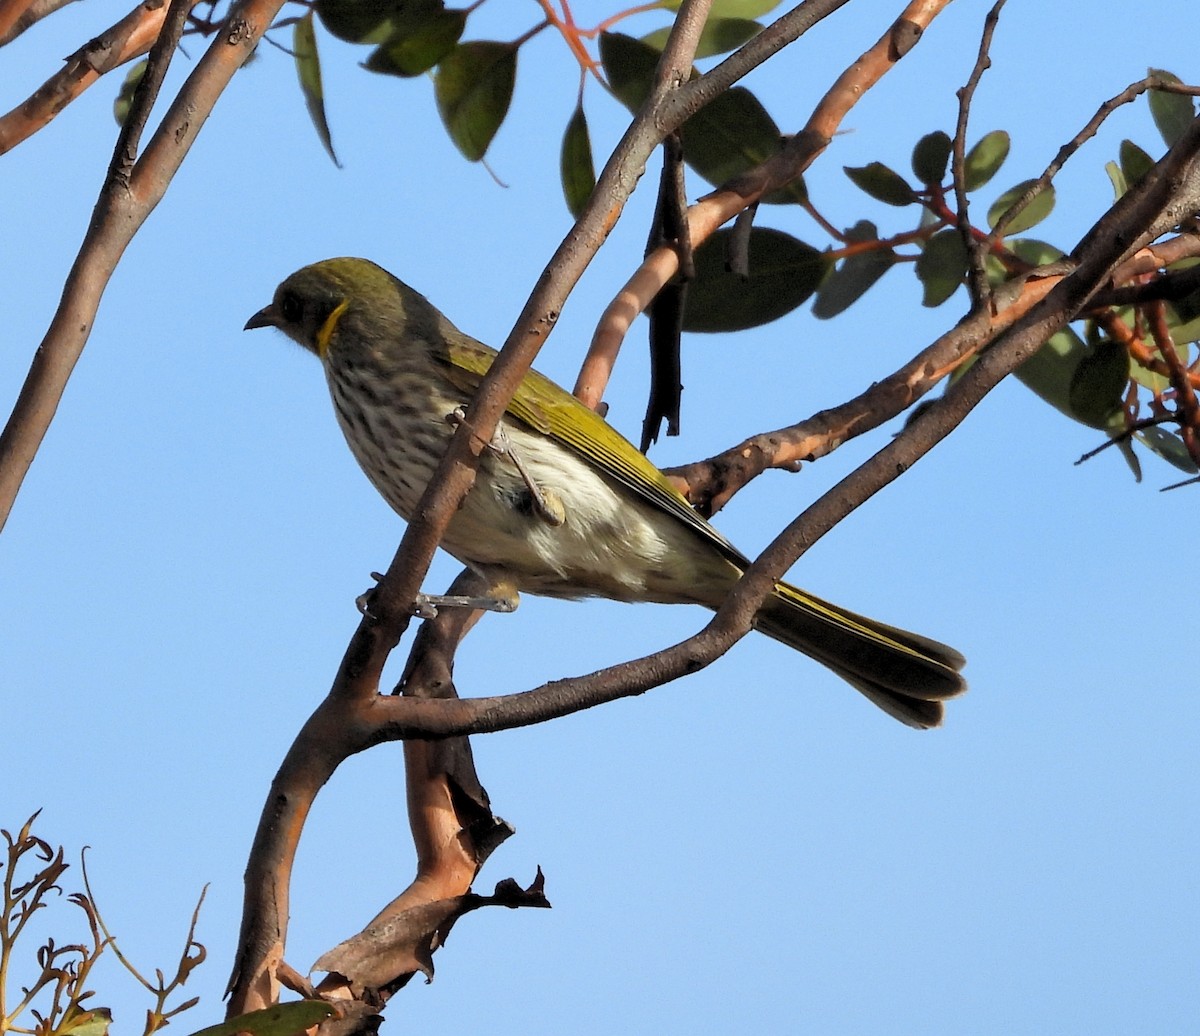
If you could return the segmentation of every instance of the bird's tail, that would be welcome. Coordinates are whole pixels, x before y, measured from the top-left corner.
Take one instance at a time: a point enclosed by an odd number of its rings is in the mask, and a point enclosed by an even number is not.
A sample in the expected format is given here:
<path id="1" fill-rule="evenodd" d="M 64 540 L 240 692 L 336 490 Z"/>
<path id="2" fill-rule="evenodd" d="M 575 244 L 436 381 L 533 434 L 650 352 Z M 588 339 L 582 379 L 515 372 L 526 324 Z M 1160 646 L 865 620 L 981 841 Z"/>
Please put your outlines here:
<path id="1" fill-rule="evenodd" d="M 755 627 L 775 639 L 806 654 L 830 668 L 893 717 L 915 728 L 931 728 L 941 724 L 944 700 L 959 696 L 967 687 L 959 671 L 966 663 L 961 653 L 937 641 L 846 611 L 782 582 L 756 615 Z"/>

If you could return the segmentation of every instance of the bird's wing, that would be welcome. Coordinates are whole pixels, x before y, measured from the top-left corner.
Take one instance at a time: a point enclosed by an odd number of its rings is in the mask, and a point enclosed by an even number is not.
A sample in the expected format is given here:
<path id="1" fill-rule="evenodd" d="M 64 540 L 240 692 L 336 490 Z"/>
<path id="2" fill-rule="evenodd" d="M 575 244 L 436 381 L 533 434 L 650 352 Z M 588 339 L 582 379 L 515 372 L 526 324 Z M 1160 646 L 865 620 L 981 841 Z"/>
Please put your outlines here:
<path id="1" fill-rule="evenodd" d="M 531 369 L 508 407 L 508 414 L 577 453 L 601 472 L 630 489 L 648 502 L 676 516 L 698 534 L 718 547 L 733 564 L 743 569 L 750 563 L 726 538 L 693 509 L 686 499 L 651 461 L 601 417 L 548 378 Z M 447 374 L 460 389 L 472 394 L 496 357 L 493 350 L 473 340 L 460 340 L 448 345 Z"/>

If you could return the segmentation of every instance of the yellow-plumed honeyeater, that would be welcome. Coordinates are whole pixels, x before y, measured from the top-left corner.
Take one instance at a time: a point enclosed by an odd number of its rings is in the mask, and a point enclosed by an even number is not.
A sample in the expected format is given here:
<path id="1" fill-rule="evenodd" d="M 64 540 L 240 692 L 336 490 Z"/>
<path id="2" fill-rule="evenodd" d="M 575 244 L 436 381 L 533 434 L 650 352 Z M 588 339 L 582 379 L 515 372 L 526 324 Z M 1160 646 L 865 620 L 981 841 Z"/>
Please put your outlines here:
<path id="1" fill-rule="evenodd" d="M 531 370 L 525 375 L 481 461 L 475 483 L 447 529 L 441 546 L 487 581 L 495 598 L 515 604 L 519 591 L 561 598 L 603 597 L 626 602 L 693 603 L 716 609 L 747 567 L 748 560 L 692 508 L 663 474 L 636 448 L 596 414 L 548 379 Z M 462 332 L 422 296 L 371 261 L 337 257 L 305 267 L 282 281 L 271 303 L 248 320 L 246 328 L 277 327 L 322 360 L 337 417 L 354 455 L 375 487 L 402 517 L 410 518 L 459 421 L 496 352 Z M 963 693 L 963 656 L 948 646 L 841 609 L 781 581 L 755 617 L 756 629 L 828 666 L 891 715 L 914 727 L 934 727 L 942 720 L 943 701 Z"/>

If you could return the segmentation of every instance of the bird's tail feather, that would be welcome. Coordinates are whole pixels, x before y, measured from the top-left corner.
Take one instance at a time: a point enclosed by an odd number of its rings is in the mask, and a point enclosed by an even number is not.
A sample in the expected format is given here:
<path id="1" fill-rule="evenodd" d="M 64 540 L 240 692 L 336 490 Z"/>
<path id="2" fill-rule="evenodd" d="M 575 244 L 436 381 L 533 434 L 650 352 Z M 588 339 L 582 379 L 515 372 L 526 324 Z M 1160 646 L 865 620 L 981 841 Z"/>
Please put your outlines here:
<path id="1" fill-rule="evenodd" d="M 941 724 L 944 700 L 959 696 L 967 687 L 959 671 L 966 663 L 961 653 L 936 641 L 842 609 L 782 582 L 757 614 L 755 626 L 771 637 L 806 654 L 830 668 L 893 717 L 915 728 L 931 728 Z"/>

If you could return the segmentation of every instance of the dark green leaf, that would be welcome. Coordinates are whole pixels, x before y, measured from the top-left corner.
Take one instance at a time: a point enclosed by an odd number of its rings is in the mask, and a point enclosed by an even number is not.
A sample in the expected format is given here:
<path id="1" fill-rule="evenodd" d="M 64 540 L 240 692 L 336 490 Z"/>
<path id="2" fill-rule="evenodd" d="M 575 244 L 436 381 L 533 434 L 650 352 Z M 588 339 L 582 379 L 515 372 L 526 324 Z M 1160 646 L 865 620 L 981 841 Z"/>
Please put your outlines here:
<path id="1" fill-rule="evenodd" d="M 764 195 L 760 202 L 764 204 L 776 205 L 781 204 L 804 204 L 808 198 L 806 184 L 803 177 L 796 177 L 781 188 Z"/>
<path id="2" fill-rule="evenodd" d="M 406 77 L 411 77 L 427 72 L 447 56 L 460 39 L 465 27 L 467 15 L 466 10 L 434 10 L 422 18 L 408 17 L 396 20 L 394 29 L 387 39 L 369 56 L 364 65 L 369 71 Z"/>
<path id="3" fill-rule="evenodd" d="M 1129 354 L 1123 346 L 1109 339 L 1104 339 L 1086 351 L 1076 367 L 1069 386 L 1068 401 L 1071 415 L 1082 423 L 1098 428 L 1107 426 L 1112 416 L 1120 411 L 1129 379 Z"/>
<path id="4" fill-rule="evenodd" d="M 1051 337 L 1039 350 L 1015 371 L 1016 378 L 1062 413 L 1090 427 L 1102 429 L 1112 427 L 1112 417 L 1121 406 L 1122 396 L 1129 377 L 1128 353 L 1118 344 L 1105 339 L 1090 347 L 1071 328 L 1064 328 Z"/>
<path id="5" fill-rule="evenodd" d="M 1184 133 L 1195 117 L 1193 100 L 1190 96 L 1158 90 L 1149 90 L 1148 95 L 1150 110 L 1155 124 L 1168 147 L 1173 145 Z M 1170 82 L 1179 83 L 1179 78 L 1171 73 L 1156 69 L 1150 69 L 1150 73 Z"/>
<path id="6" fill-rule="evenodd" d="M 620 33 L 602 33 L 599 42 L 599 52 L 609 85 L 618 100 L 630 110 L 636 112 L 644 103 L 650 92 L 654 73 L 661 55 L 659 51 L 641 41 Z"/>
<path id="7" fill-rule="evenodd" d="M 490 41 L 472 41 L 456 47 L 438 66 L 435 78 L 435 92 L 439 113 L 452 140 L 469 161 L 478 161 L 483 157 L 507 113 L 514 87 L 517 62 L 517 50 L 512 44 Z"/>
<path id="8" fill-rule="evenodd" d="M 752 19 L 744 18 L 720 18 L 710 15 L 701 33 L 695 55 L 697 59 L 705 58 L 735 50 L 762 30 L 762 25 Z M 666 43 L 670 31 L 670 27 L 664 27 L 642 37 L 642 42 L 660 51 Z"/>
<path id="9" fill-rule="evenodd" d="M 113 105 L 114 117 L 119 125 L 123 125 L 128 116 L 132 101 L 133 95 L 147 68 L 148 59 L 142 59 L 131 67 L 123 81 Z"/>
<path id="10" fill-rule="evenodd" d="M 1069 326 L 1056 333 L 1014 372 L 1016 378 L 1044 400 L 1068 416 L 1073 416 L 1069 399 L 1071 385 L 1076 369 L 1088 349 L 1083 341 Z"/>
<path id="11" fill-rule="evenodd" d="M 1179 437 L 1160 426 L 1151 426 L 1136 433 L 1136 437 L 1150 450 L 1180 470 L 1188 474 L 1196 474 L 1199 469 Z"/>
<path id="12" fill-rule="evenodd" d="M 325 112 L 321 71 L 315 36 L 312 11 L 295 23 L 293 34 L 293 52 L 299 81 L 309 114 L 321 142 L 334 163 L 341 167 L 333 148 L 330 131 Z"/>
<path id="13" fill-rule="evenodd" d="M 760 163 L 781 149 L 783 141 L 777 125 L 754 95 L 743 87 L 734 87 L 718 96 L 684 124 L 681 130 L 685 161 L 710 184 L 718 185 Z M 621 34 L 605 33 L 600 37 L 600 54 L 610 86 L 620 101 L 632 111 L 637 111 L 648 96 L 660 53 L 643 42 Z M 767 197 L 769 203 L 805 200 L 803 183 L 797 181 Z"/>
<path id="14" fill-rule="evenodd" d="M 1155 161 L 1149 154 L 1131 141 L 1123 139 L 1119 148 L 1120 167 L 1128 186 L 1133 186 L 1138 182 L 1153 168 Z"/>
<path id="15" fill-rule="evenodd" d="M 1050 184 L 1030 201 L 1003 230 L 1004 235 L 1020 233 L 1036 225 L 1046 218 L 1054 208 L 1055 200 L 1054 186 Z M 1026 191 L 1036 181 L 1028 180 L 1020 183 L 1002 194 L 988 210 L 988 222 L 990 227 L 994 227 L 1000 218 Z"/>
<path id="16" fill-rule="evenodd" d="M 1010 144 L 1009 134 L 1005 131 L 992 131 L 979 140 L 967 153 L 964 160 L 964 178 L 966 191 L 973 191 L 981 187 L 991 180 L 1006 159 L 1009 152 Z"/>
<path id="17" fill-rule="evenodd" d="M 873 198 L 890 205 L 901 207 L 914 203 L 916 199 L 913 190 L 899 174 L 880 162 L 873 162 L 863 167 L 844 167 L 845 174 L 862 190 Z"/>
<path id="18" fill-rule="evenodd" d="M 578 217 L 595 187 L 595 175 L 592 151 L 586 117 L 580 101 L 570 119 L 564 134 L 560 158 L 561 179 L 568 208 L 573 217 Z"/>
<path id="19" fill-rule="evenodd" d="M 952 139 L 943 131 L 935 131 L 922 137 L 914 147 L 912 158 L 912 168 L 919 181 L 930 186 L 940 185 L 945 177 L 952 149 Z"/>
<path id="20" fill-rule="evenodd" d="M 891 248 L 873 250 L 853 255 L 841 261 L 821 283 L 813 307 L 813 315 L 821 319 L 827 319 L 841 313 L 856 301 L 893 266 L 897 258 Z M 847 237 L 852 243 L 878 240 L 878 230 L 870 221 L 862 221 L 847 232 Z"/>
<path id="21" fill-rule="evenodd" d="M 916 261 L 916 274 L 923 287 L 923 304 L 928 307 L 936 307 L 951 297 L 964 280 L 968 263 L 968 254 L 962 238 L 956 228 L 946 228 L 934 234 L 925 245 L 923 251 Z"/>
<path id="22" fill-rule="evenodd" d="M 749 279 L 743 279 L 726 271 L 726 243 L 732 230 L 719 230 L 695 251 L 696 277 L 688 286 L 683 326 L 687 331 L 710 332 L 738 331 L 773 321 L 799 306 L 815 292 L 832 263 L 825 255 L 814 248 L 780 231 L 756 227 L 751 230 L 749 248 Z"/>
<path id="23" fill-rule="evenodd" d="M 684 124 L 682 134 L 685 160 L 710 184 L 719 185 L 764 161 L 782 148 L 782 137 L 773 119 L 754 95 L 743 87 L 734 87 L 719 95 Z"/>
<path id="24" fill-rule="evenodd" d="M 354 43 L 381 43 L 393 32 L 397 22 L 421 20 L 444 9 L 444 0 L 316 0 L 315 10 L 326 30 L 339 39 Z"/>

